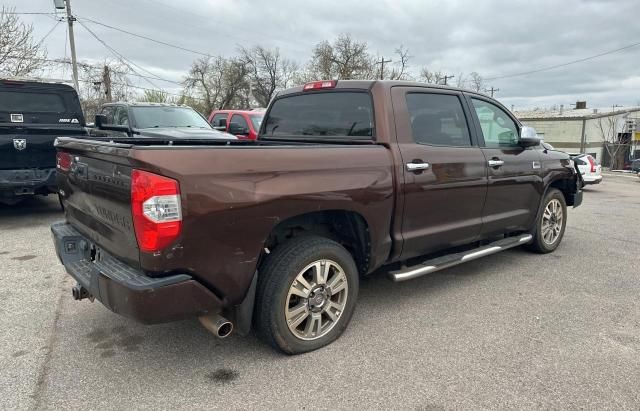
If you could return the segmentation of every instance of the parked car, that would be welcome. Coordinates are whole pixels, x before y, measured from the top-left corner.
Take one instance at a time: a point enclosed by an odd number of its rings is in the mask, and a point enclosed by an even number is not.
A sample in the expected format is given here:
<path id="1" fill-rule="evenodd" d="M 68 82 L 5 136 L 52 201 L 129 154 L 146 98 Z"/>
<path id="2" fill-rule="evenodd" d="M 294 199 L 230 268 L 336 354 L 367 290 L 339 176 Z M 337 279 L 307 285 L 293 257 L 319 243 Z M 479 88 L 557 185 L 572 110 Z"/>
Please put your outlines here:
<path id="1" fill-rule="evenodd" d="M 7 204 L 14 204 L 27 197 L 35 195 L 45 195 L 57 192 L 55 181 L 56 154 L 53 144 L 56 137 L 61 135 L 82 137 L 87 135 L 82 111 L 76 91 L 70 85 L 49 82 L 14 80 L 0 80 L 0 202 Z"/>
<path id="2" fill-rule="evenodd" d="M 640 172 L 640 159 L 635 159 L 631 161 L 631 169 L 632 171 L 637 173 Z"/>
<path id="3" fill-rule="evenodd" d="M 579 169 L 585 184 L 591 185 L 592 184 L 598 184 L 602 182 L 601 166 L 591 155 L 587 154 L 576 154 L 570 156 L 574 161 Z"/>
<path id="4" fill-rule="evenodd" d="M 211 113 L 209 117 L 209 121 L 216 129 L 230 133 L 241 139 L 256 140 L 264 114 L 264 110 L 216 110 Z"/>
<path id="5" fill-rule="evenodd" d="M 183 139 L 236 139 L 235 137 L 227 133 L 214 129 L 205 118 L 191 107 L 165 103 L 133 102 L 119 102 L 117 103 L 109 103 L 102 106 L 100 114 L 95 116 L 95 129 L 90 133 L 94 136 L 104 136 L 127 137 Z"/>
<path id="6" fill-rule="evenodd" d="M 359 277 L 386 265 L 392 280 L 404 281 L 524 244 L 538 253 L 554 252 L 562 240 L 567 220 L 567 207 L 581 205 L 581 177 L 566 153 L 541 149 L 534 129 L 525 127 L 501 104 L 486 96 L 454 88 L 399 81 L 321 81 L 280 92 L 269 104 L 257 142 L 211 142 L 196 146 L 176 140 L 169 147 L 140 139 L 125 142 L 61 138 L 58 143 L 58 182 L 64 200 L 66 220 L 52 225 L 55 248 L 68 273 L 78 281 L 72 292 L 76 299 L 95 297 L 112 311 L 150 324 L 196 316 L 210 330 L 222 338 L 235 329 L 244 336 L 253 325 L 263 340 L 286 353 L 300 353 L 320 348 L 335 340 L 346 329 L 357 302 Z"/>

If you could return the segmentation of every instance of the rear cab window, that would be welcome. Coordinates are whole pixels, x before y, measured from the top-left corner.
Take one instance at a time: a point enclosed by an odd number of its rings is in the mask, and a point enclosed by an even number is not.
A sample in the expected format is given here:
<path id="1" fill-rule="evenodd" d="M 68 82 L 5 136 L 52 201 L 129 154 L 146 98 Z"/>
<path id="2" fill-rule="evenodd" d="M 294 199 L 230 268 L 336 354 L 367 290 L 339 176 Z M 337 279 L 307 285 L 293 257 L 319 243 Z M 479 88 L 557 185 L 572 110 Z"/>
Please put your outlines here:
<path id="1" fill-rule="evenodd" d="M 24 112 L 31 113 L 58 113 L 67 111 L 64 101 L 61 96 L 53 93 L 33 92 L 9 91 L 0 91 L 0 111 Z"/>
<path id="2" fill-rule="evenodd" d="M 337 90 L 335 91 L 305 92 L 298 94 L 286 95 L 275 100 L 272 105 L 263 122 L 261 133 L 261 137 L 303 140 L 372 140 L 374 136 L 374 122 L 372 98 L 368 91 Z"/>

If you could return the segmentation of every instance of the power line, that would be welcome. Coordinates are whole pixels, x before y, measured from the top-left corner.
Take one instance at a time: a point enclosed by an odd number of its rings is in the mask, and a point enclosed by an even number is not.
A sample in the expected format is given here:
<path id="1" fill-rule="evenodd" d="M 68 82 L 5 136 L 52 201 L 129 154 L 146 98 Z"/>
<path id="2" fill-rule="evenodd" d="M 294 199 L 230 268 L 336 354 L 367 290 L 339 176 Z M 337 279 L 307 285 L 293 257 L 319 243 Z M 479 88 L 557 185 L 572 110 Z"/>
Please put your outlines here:
<path id="1" fill-rule="evenodd" d="M 489 81 L 520 76 L 527 75 L 550 70 L 571 65 L 582 62 L 594 59 L 611 54 L 635 47 L 640 45 L 640 41 L 626 46 L 594 55 L 587 57 L 559 64 L 546 67 L 524 72 L 492 77 L 485 78 L 485 80 Z"/>
<path id="2" fill-rule="evenodd" d="M 50 30 L 37 42 L 36 47 L 40 46 L 43 42 L 55 29 L 58 25 L 59 25 L 60 21 L 56 21 L 56 22 Z"/>
<path id="3" fill-rule="evenodd" d="M 1 14 L 14 15 L 55 15 L 55 13 L 47 12 L 5 12 Z"/>
<path id="4" fill-rule="evenodd" d="M 20 59 L 34 61 L 40 61 L 50 63 L 68 65 L 72 64 L 67 57 L 56 59 L 34 58 L 26 58 L 26 57 L 7 55 L 6 58 L 11 59 Z M 156 77 L 147 76 L 136 73 L 133 73 L 115 70 L 111 70 L 113 73 L 130 76 L 155 80 L 167 81 L 181 86 L 184 84 L 179 82 L 171 80 L 160 79 Z M 87 63 L 77 62 L 78 66 L 85 68 L 99 68 L 99 66 Z"/>
<path id="5" fill-rule="evenodd" d="M 97 21 L 86 17 L 81 17 L 80 19 L 91 22 L 92 23 L 98 25 L 117 31 L 139 38 L 147 40 L 152 42 L 188 52 L 207 57 L 213 57 L 211 54 L 202 52 L 173 44 L 135 33 L 116 27 L 103 23 Z"/>
<path id="6" fill-rule="evenodd" d="M 130 88 L 137 89 L 145 91 L 157 91 L 160 89 L 154 88 L 147 88 L 139 86 L 135 86 L 127 83 L 117 82 L 112 82 L 112 85 L 116 85 L 125 86 Z M 201 97 L 187 96 L 183 94 L 170 93 L 164 90 L 159 90 L 170 96 L 181 97 L 187 97 L 195 100 L 206 101 L 206 99 Z M 94 81 L 80 78 L 79 82 L 91 83 Z"/>
<path id="7" fill-rule="evenodd" d="M 97 40 L 110 51 L 124 64 L 133 72 L 138 74 L 136 71 L 132 66 L 140 67 L 126 58 L 110 46 L 100 38 L 90 29 L 81 21 L 78 22 Z M 162 89 L 156 85 L 148 78 L 144 78 L 151 86 L 157 89 Z"/>

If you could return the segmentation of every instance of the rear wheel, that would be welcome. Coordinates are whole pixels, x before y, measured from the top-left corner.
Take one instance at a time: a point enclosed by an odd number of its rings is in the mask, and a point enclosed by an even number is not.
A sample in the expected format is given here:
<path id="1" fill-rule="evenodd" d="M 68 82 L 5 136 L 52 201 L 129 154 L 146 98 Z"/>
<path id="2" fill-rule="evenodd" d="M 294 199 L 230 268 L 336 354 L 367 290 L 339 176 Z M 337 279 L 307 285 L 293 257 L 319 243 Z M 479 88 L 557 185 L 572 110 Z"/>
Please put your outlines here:
<path id="1" fill-rule="evenodd" d="M 296 354 L 311 351 L 322 347 L 332 342 L 339 337 L 347 326 L 354 311 L 358 292 L 358 274 L 356 266 L 350 253 L 339 244 L 326 238 L 309 236 L 296 238 L 282 245 L 269 255 L 259 273 L 256 300 L 255 327 L 260 337 L 273 346 L 289 354 Z"/>
<path id="2" fill-rule="evenodd" d="M 529 246 L 530 249 L 539 253 L 549 253 L 554 251 L 559 245 L 563 237 L 566 226 L 566 204 L 564 196 L 558 189 L 550 189 L 544 197 L 541 211 L 538 216 L 536 222 L 535 231 L 532 242 Z"/>

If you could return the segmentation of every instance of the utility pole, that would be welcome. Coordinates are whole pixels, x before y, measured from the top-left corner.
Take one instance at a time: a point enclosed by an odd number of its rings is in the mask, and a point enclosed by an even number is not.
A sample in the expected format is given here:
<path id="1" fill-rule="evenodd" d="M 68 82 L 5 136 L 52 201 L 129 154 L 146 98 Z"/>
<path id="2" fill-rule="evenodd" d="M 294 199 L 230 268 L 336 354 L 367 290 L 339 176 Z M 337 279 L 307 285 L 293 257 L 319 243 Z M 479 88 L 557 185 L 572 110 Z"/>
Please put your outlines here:
<path id="1" fill-rule="evenodd" d="M 75 88 L 78 93 L 80 92 L 78 79 L 78 75 L 76 55 L 74 34 L 73 27 L 73 22 L 76 20 L 71 13 L 71 7 L 70 0 L 65 0 L 66 6 L 66 13 L 69 30 L 69 38 L 71 54 L 72 65 L 73 77 Z"/>
<path id="2" fill-rule="evenodd" d="M 616 108 L 620 107 L 624 107 L 621 105 L 614 104 L 613 106 L 612 104 L 612 111 L 615 112 L 616 110 Z"/>
<path id="3" fill-rule="evenodd" d="M 110 75 L 110 71 L 109 66 L 105 64 L 105 65 L 103 69 L 103 82 L 105 89 L 105 93 L 106 101 L 108 102 L 112 102 L 111 80 Z"/>
<path id="4" fill-rule="evenodd" d="M 451 79 L 455 77 L 454 75 L 448 76 L 446 74 L 443 76 L 444 82 L 445 87 L 447 84 L 448 86 L 448 79 Z"/>
<path id="5" fill-rule="evenodd" d="M 384 57 L 381 57 L 381 61 L 375 63 L 381 65 L 380 74 L 380 79 L 383 80 L 384 78 L 384 64 L 392 62 L 392 60 L 385 60 Z"/>
<path id="6" fill-rule="evenodd" d="M 492 85 L 491 89 L 485 89 L 485 92 L 490 92 L 490 95 L 493 99 L 494 95 L 494 92 L 496 92 L 500 90 L 496 88 L 495 89 Z"/>

